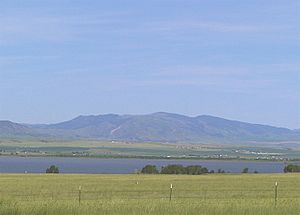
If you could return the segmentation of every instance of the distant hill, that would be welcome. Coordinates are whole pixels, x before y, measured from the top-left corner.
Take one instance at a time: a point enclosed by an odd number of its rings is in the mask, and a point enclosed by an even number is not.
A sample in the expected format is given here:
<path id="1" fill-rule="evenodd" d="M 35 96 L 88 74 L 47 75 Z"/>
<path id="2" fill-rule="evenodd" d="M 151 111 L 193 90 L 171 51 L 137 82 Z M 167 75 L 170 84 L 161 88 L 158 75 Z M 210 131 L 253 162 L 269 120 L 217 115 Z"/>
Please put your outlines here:
<path id="1" fill-rule="evenodd" d="M 119 140 L 126 141 L 134 141 L 145 142 L 149 141 L 158 142 L 215 142 L 233 142 L 238 143 L 248 141 L 290 141 L 295 140 L 300 141 L 300 133 L 299 131 L 265 125 L 247 123 L 238 121 L 229 120 L 217 117 L 204 115 L 193 117 L 170 113 L 159 112 L 146 115 L 119 115 L 113 114 L 84 116 L 80 116 L 71 120 L 55 124 L 43 125 L 23 125 L 6 121 L 0 121 L 0 137 L 16 137 L 29 136 L 43 138 L 83 139 Z"/>
<path id="2" fill-rule="evenodd" d="M 0 121 L 0 136 L 5 136 L 7 137 L 19 135 L 23 135 L 32 134 L 32 129 L 29 128 L 29 127 L 16 123 L 14 123 L 10 121 Z"/>

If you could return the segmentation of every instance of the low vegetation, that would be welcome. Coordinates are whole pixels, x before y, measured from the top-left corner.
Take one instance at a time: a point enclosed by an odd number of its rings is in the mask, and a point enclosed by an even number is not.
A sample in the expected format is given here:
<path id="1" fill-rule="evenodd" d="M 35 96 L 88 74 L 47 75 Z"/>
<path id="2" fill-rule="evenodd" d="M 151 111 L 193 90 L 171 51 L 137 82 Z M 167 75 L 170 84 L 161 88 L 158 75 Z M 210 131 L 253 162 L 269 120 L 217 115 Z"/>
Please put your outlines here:
<path id="1" fill-rule="evenodd" d="M 50 166 L 50 167 L 46 169 L 46 173 L 59 173 L 59 168 L 57 166 L 53 165 Z"/>
<path id="2" fill-rule="evenodd" d="M 187 166 L 172 164 L 174 165 L 171 165 L 163 166 L 160 171 L 159 171 L 155 165 L 146 165 L 141 171 L 141 173 L 146 174 L 180 174 L 195 175 L 199 175 L 208 173 L 212 174 L 216 172 L 214 170 L 210 170 L 210 172 L 207 167 L 203 167 L 200 165 L 193 165 Z M 300 166 L 291 164 L 286 166 L 285 166 L 283 170 L 284 173 L 296 172 L 300 172 Z M 248 169 L 247 167 L 243 169 L 241 173 L 245 174 L 249 173 L 249 167 Z M 223 169 L 218 169 L 217 173 L 226 173 Z M 253 173 L 257 174 L 259 172 L 255 170 Z"/>
<path id="3" fill-rule="evenodd" d="M 234 215 L 242 214 L 247 215 L 253 214 L 260 215 L 280 215 L 284 214 L 299 215 L 300 207 L 300 174 L 295 173 L 291 174 L 216 174 L 194 175 L 166 175 L 162 174 L 154 175 L 133 174 L 129 175 L 102 175 L 30 174 L 0 174 L 0 214 L 7 215 L 87 215 L 110 214 L 170 214 L 174 215 L 189 214 L 211 214 Z M 274 196 L 275 182 L 278 182 L 278 197 L 276 207 Z M 170 202 L 170 184 L 173 184 L 172 198 Z"/>
<path id="4" fill-rule="evenodd" d="M 183 174 L 194 175 L 198 175 L 206 173 L 208 173 L 208 169 L 205 167 L 204 167 L 197 165 L 189 166 L 185 167 L 181 165 L 169 165 L 161 168 L 161 174 Z"/>
<path id="5" fill-rule="evenodd" d="M 286 173 L 293 172 L 300 172 L 300 166 L 296 165 L 295 165 L 289 164 L 291 165 L 287 165 L 284 169 L 285 174 Z"/>
<path id="6" fill-rule="evenodd" d="M 141 171 L 141 173 L 146 174 L 158 174 L 159 172 L 156 167 L 155 165 L 146 165 Z"/>
<path id="7" fill-rule="evenodd" d="M 164 166 L 162 167 L 160 173 L 157 169 L 155 165 L 146 165 L 141 171 L 141 173 L 148 174 L 159 174 L 157 173 L 164 174 L 181 174 L 194 175 L 198 175 L 208 173 L 208 169 L 199 165 L 192 165 L 184 167 L 183 165 L 170 165 Z"/>
<path id="8" fill-rule="evenodd" d="M 248 168 L 244 168 L 242 171 L 242 173 L 248 173 L 249 171 L 249 169 Z"/>

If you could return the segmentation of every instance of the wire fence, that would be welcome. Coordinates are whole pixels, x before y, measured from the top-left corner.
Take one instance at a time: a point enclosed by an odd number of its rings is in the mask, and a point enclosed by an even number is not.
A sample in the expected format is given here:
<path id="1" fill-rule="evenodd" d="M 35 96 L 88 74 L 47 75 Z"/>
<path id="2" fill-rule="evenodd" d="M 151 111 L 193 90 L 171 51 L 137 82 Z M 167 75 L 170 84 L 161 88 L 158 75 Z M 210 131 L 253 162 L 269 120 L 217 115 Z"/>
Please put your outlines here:
<path id="1" fill-rule="evenodd" d="M 74 200 L 78 201 L 95 200 L 126 199 L 124 200 L 145 199 L 166 199 L 170 200 L 177 199 L 200 199 L 204 200 L 241 199 L 275 199 L 277 202 L 277 198 L 288 199 L 300 199 L 300 189 L 281 190 L 271 189 L 254 189 L 250 190 L 240 189 L 231 190 L 221 189 L 210 189 L 208 190 L 204 189 L 200 190 L 180 189 L 170 188 L 172 189 L 157 190 L 153 189 L 149 190 L 144 189 L 138 190 L 87 190 L 83 189 L 71 191 L 63 191 L 59 192 L 55 191 L 27 192 L 20 192 L 16 191 L 7 193 L 8 192 L 0 191 L 0 198 L 11 198 L 20 201 L 28 201 L 53 200 L 57 201 L 64 200 Z"/>

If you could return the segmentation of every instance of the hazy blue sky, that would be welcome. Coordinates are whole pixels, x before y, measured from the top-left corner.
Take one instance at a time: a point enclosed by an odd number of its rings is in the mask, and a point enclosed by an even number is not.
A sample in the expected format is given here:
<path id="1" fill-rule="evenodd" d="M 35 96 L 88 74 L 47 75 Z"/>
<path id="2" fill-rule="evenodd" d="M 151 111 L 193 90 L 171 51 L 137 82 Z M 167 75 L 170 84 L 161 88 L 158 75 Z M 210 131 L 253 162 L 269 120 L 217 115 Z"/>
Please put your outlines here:
<path id="1" fill-rule="evenodd" d="M 144 0 L 25 0 L 1 0 L 0 5 L 0 119 L 7 119 L 18 122 L 35 123 L 50 123 L 69 119 L 81 114 L 94 114 L 115 113 L 138 114 L 164 111 L 192 115 L 209 114 L 227 118 L 294 128 L 300 128 L 300 4 L 299 0 Z"/>

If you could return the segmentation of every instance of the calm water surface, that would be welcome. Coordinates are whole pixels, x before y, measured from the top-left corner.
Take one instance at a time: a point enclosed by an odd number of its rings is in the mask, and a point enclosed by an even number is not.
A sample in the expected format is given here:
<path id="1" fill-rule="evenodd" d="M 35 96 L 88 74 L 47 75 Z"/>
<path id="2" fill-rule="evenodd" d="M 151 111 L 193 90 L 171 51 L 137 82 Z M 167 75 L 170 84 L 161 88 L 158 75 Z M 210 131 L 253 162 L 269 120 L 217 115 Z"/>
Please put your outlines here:
<path id="1" fill-rule="evenodd" d="M 242 171 L 242 169 L 248 167 L 250 172 L 257 171 L 261 173 L 278 173 L 283 171 L 284 163 L 278 162 L 257 162 L 235 161 L 198 160 L 182 160 L 148 159 L 121 159 L 81 158 L 48 157 L 47 157 L 0 157 L 0 173 L 23 173 L 26 171 L 29 173 L 42 173 L 51 165 L 57 165 L 62 173 L 132 173 L 148 164 L 156 165 L 159 169 L 162 166 L 170 164 L 193 165 L 201 165 L 206 167 L 210 170 L 214 170 L 216 171 L 220 168 L 226 171 L 229 171 L 233 173 L 237 173 Z"/>

